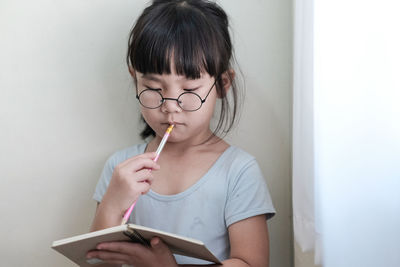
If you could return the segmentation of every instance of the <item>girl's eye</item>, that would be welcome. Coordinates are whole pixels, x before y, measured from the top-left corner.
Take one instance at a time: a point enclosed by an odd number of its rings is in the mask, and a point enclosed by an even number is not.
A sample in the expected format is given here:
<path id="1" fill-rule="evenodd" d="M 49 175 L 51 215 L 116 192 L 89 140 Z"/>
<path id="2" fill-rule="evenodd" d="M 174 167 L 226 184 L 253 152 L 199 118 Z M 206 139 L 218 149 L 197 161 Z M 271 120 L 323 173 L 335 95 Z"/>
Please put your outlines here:
<path id="1" fill-rule="evenodd" d="M 152 88 L 148 86 L 145 86 L 146 89 L 154 91 L 161 91 L 161 89 L 159 88 Z"/>
<path id="2" fill-rule="evenodd" d="M 200 87 L 195 87 L 197 88 L 192 88 L 188 89 L 190 88 L 183 89 L 184 91 L 189 92 L 195 91 Z"/>

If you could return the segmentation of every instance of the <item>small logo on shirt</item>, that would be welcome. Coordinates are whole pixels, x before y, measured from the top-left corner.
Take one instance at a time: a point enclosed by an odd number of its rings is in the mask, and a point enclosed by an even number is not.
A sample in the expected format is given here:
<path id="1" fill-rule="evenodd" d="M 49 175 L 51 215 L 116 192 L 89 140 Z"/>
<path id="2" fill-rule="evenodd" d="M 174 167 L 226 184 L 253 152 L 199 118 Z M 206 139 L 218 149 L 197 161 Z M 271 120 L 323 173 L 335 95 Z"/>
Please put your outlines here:
<path id="1" fill-rule="evenodd" d="M 198 229 L 201 230 L 203 229 L 205 225 L 204 224 L 200 217 L 195 217 L 193 220 L 193 222 L 191 226 L 190 227 L 191 231 L 198 230 Z"/>

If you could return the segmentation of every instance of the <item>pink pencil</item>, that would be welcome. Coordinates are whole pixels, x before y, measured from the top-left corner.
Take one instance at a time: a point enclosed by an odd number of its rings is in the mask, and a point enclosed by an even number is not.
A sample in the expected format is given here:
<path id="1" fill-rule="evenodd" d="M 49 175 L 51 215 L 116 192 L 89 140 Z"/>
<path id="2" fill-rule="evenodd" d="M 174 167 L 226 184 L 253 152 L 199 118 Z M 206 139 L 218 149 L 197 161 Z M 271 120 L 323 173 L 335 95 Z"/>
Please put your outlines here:
<path id="1" fill-rule="evenodd" d="M 158 162 L 157 161 L 164 146 L 174 126 L 172 123 L 167 129 L 156 151 L 156 156 L 153 160 L 154 162 Z M 125 213 L 121 223 L 121 225 L 126 224 L 134 207 L 136 203 L 136 200 Z"/>

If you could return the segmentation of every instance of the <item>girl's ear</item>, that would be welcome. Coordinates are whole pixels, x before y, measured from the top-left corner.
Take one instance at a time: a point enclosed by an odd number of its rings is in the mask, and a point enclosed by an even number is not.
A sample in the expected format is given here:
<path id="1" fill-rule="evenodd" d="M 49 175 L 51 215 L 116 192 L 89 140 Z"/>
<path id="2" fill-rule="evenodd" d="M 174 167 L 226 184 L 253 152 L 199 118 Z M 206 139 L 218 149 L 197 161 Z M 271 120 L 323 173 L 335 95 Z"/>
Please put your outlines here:
<path id="1" fill-rule="evenodd" d="M 129 71 L 132 77 L 136 80 L 136 73 L 134 68 L 130 66 L 129 67 Z"/>
<path id="2" fill-rule="evenodd" d="M 134 68 L 130 66 L 129 67 L 129 72 L 131 75 L 134 81 L 134 83 L 137 90 L 137 85 L 136 72 Z"/>
<path id="3" fill-rule="evenodd" d="M 227 94 L 232 85 L 232 81 L 234 80 L 236 74 L 234 70 L 232 69 L 230 69 L 223 73 L 222 73 L 220 78 L 222 82 L 223 90 L 225 91 L 225 95 Z M 219 97 L 221 97 L 220 95 Z"/>

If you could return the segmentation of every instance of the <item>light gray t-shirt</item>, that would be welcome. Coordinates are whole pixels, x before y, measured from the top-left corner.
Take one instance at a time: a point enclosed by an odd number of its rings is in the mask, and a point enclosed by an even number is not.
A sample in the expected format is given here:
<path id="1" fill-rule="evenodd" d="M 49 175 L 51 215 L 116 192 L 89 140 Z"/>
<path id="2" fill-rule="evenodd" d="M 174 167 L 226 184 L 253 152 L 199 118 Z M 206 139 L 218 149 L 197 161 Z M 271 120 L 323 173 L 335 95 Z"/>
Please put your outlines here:
<path id="1" fill-rule="evenodd" d="M 222 261 L 230 257 L 229 237 L 227 229 L 231 224 L 256 215 L 266 214 L 266 218 L 272 217 L 275 212 L 268 189 L 260 169 L 254 157 L 234 146 L 230 146 L 217 160 L 204 176 L 188 189 L 175 195 L 161 195 L 151 190 L 139 198 L 129 220 L 129 222 L 197 239 L 203 241 L 211 252 Z M 106 191 L 115 166 L 129 158 L 144 152 L 147 144 L 139 144 L 117 152 L 108 159 L 105 165 L 93 197 L 96 201 L 101 202 L 102 198 Z M 175 255 L 178 264 L 204 264 L 208 262 L 183 256 Z"/>

